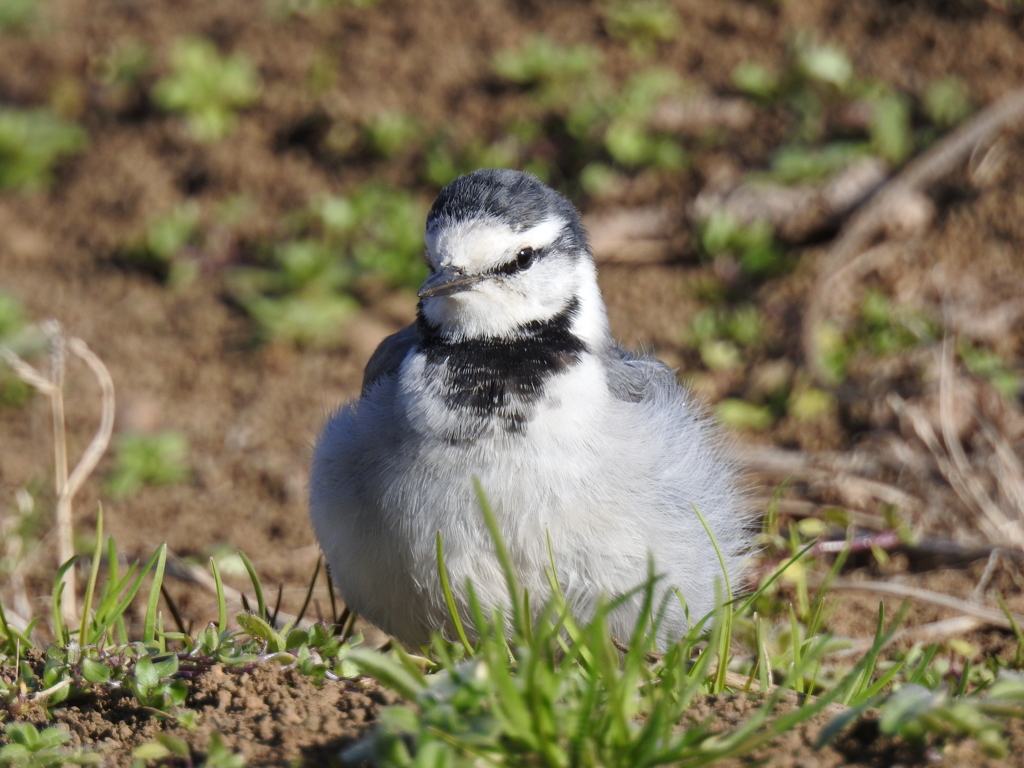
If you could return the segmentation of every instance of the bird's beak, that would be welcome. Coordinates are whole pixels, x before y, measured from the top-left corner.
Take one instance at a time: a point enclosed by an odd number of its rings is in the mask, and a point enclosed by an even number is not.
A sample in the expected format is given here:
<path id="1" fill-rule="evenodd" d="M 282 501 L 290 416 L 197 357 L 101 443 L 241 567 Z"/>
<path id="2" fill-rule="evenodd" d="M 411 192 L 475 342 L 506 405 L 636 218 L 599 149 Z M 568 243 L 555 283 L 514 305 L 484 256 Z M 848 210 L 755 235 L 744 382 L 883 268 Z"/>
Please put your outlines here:
<path id="1" fill-rule="evenodd" d="M 470 289 L 475 284 L 484 279 L 483 275 L 467 275 L 463 270 L 449 266 L 440 269 L 431 274 L 421 286 L 418 292 L 418 298 L 425 298 L 450 295 Z"/>

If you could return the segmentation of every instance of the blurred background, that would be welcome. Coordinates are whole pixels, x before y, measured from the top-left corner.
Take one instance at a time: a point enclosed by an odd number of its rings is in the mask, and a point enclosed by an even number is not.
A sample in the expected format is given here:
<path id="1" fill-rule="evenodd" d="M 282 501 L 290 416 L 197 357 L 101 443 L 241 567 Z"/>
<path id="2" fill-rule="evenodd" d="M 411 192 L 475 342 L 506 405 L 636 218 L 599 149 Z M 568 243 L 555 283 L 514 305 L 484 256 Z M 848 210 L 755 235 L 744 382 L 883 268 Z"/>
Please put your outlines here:
<path id="1" fill-rule="evenodd" d="M 919 565 L 923 542 L 941 538 L 959 556 L 1019 535 L 1024 496 L 1020 472 L 1024 319 L 1024 68 L 1024 8 L 1018 0 L 604 0 L 0 0 L 0 341 L 46 374 L 44 319 L 85 341 L 109 368 L 117 394 L 113 442 L 74 501 L 76 548 L 90 551 L 98 503 L 123 556 L 145 557 L 167 540 L 179 609 L 190 622 L 216 614 L 212 594 L 190 582 L 212 556 L 230 578 L 245 577 L 235 549 L 248 553 L 269 591 L 282 587 L 286 608 L 301 602 L 318 555 L 307 518 L 305 485 L 311 444 L 328 412 L 358 392 L 363 366 L 378 342 L 414 318 L 425 214 L 438 189 L 461 173 L 493 165 L 531 170 L 578 204 L 590 233 L 616 338 L 668 361 L 730 429 L 751 474 L 751 501 L 770 516 L 763 542 L 766 561 L 819 535 L 864 534 L 876 573 Z M 0 589 L 6 605 L 28 617 L 44 609 L 57 559 L 50 403 L 0 362 Z M 101 392 L 90 369 L 72 357 L 63 383 L 71 467 L 98 429 Z"/>

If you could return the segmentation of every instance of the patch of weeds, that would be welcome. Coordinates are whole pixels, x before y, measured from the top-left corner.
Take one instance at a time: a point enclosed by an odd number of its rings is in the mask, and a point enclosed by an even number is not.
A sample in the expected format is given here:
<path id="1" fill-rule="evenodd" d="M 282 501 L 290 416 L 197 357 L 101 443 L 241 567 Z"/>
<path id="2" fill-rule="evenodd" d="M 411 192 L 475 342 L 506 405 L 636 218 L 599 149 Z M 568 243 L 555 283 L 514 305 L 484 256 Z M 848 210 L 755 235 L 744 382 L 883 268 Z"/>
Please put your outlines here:
<path id="1" fill-rule="evenodd" d="M 520 168 L 534 173 L 543 180 L 548 177 L 548 167 L 541 162 L 524 162 L 527 154 L 523 148 L 531 142 L 521 140 L 513 128 L 513 135 L 488 143 L 475 137 L 461 143 L 441 134 L 428 144 L 425 151 L 423 176 L 425 181 L 435 187 L 440 188 L 456 178 L 481 168 Z M 535 133 L 528 128 L 518 133 L 528 133 L 531 139 Z"/>
<path id="2" fill-rule="evenodd" d="M 845 50 L 835 45 L 817 43 L 802 35 L 791 46 L 788 59 L 781 71 L 776 72 L 754 62 L 740 63 L 732 73 L 734 86 L 765 104 L 783 104 L 797 119 L 790 145 L 779 149 L 768 176 L 783 183 L 822 180 L 854 161 L 869 154 L 883 158 L 890 166 L 897 167 L 937 137 L 939 129 L 947 129 L 967 116 L 971 107 L 962 86 L 953 78 L 933 82 L 919 100 L 882 82 L 858 76 Z"/>
<path id="3" fill-rule="evenodd" d="M 746 364 L 751 354 L 760 348 L 764 337 L 763 319 L 757 308 L 750 303 L 734 307 L 710 307 L 699 311 L 691 323 L 688 340 L 698 348 L 702 360 L 709 369 L 715 371 L 733 370 Z"/>
<path id="4" fill-rule="evenodd" d="M 948 673 L 937 678 L 932 661 L 938 648 L 930 645 L 922 654 L 926 657 L 913 667 L 907 665 L 906 682 L 876 703 L 879 713 L 879 729 L 886 735 L 901 737 L 922 748 L 928 745 L 966 738 L 976 740 L 989 757 L 1004 758 L 1010 753 L 1004 734 L 1006 717 L 1024 717 L 1024 676 L 1017 672 L 1001 670 L 993 677 L 990 673 L 984 684 L 972 691 L 968 690 L 979 668 L 966 659 L 959 675 Z"/>
<path id="5" fill-rule="evenodd" d="M 94 74 L 106 90 L 108 97 L 116 109 L 124 109 L 135 99 L 141 96 L 142 83 L 151 66 L 150 50 L 138 40 L 129 38 L 118 42 L 99 61 Z"/>
<path id="6" fill-rule="evenodd" d="M 347 657 L 362 638 L 346 635 L 344 628 L 317 623 L 302 631 L 296 627 L 297 618 L 281 627 L 267 609 L 261 585 L 249 560 L 242 555 L 256 595 L 257 611 L 235 616 L 244 633 L 229 629 L 224 588 L 216 563 L 210 562 L 218 603 L 218 620 L 193 635 L 165 630 L 159 608 L 168 547 L 162 544 L 146 563 L 133 562 L 123 574 L 112 537 L 104 541 L 102 508 L 97 516 L 97 526 L 79 627 L 68 626 L 63 619 L 63 573 L 76 562 L 72 558 L 56 574 L 51 599 L 51 641 L 40 658 L 37 653 L 31 662 L 24 656 L 30 649 L 43 650 L 31 639 L 38 634 L 38 617 L 24 633 L 9 624 L 0 603 L 0 717 L 19 716 L 26 708 L 40 708 L 49 713 L 54 707 L 93 691 L 116 688 L 131 691 L 140 705 L 170 715 L 187 728 L 195 722 L 195 713 L 180 710 L 188 691 L 188 680 L 218 664 L 247 668 L 262 661 L 291 666 L 317 681 L 355 676 L 358 672 Z M 142 592 L 141 633 L 130 638 L 125 615 Z M 100 562 L 106 560 L 107 577 L 100 579 Z M 148 593 L 140 591 L 145 579 L 152 578 Z"/>
<path id="7" fill-rule="evenodd" d="M 940 337 L 940 329 L 933 320 L 920 312 L 894 306 L 884 293 L 876 289 L 870 289 L 864 295 L 859 316 L 855 324 L 844 332 L 827 323 L 817 330 L 819 346 L 822 351 L 822 366 L 831 381 L 838 383 L 846 379 L 849 365 L 854 356 L 864 354 L 879 357 L 887 357 L 902 351 L 937 341 Z"/>
<path id="8" fill-rule="evenodd" d="M 116 450 L 115 465 L 106 485 L 107 493 L 116 499 L 127 497 L 135 493 L 147 484 L 164 485 L 187 481 L 190 474 L 187 461 L 189 443 L 183 434 L 172 431 L 164 431 L 152 434 L 134 433 L 123 433 L 116 438 Z"/>
<path id="9" fill-rule="evenodd" d="M 0 291 L 0 345 L 12 348 L 15 353 L 21 355 L 26 351 L 20 348 L 18 341 L 27 325 L 24 308 L 18 299 L 8 292 Z M 0 406 L 22 407 L 31 396 L 32 388 L 21 379 L 4 361 L 0 358 Z"/>
<path id="10" fill-rule="evenodd" d="M 376 279 L 394 287 L 416 288 L 426 276 L 426 268 L 421 258 L 423 209 L 409 192 L 369 183 L 349 197 L 327 196 L 291 218 L 295 236 L 270 246 L 262 256 L 265 266 L 236 268 L 228 275 L 232 297 L 256 320 L 263 338 L 303 346 L 330 345 L 340 340 L 344 324 L 359 307 L 354 292 L 360 279 Z"/>
<path id="11" fill-rule="evenodd" d="M 605 149 L 615 162 L 628 168 L 651 167 L 665 171 L 679 171 L 687 166 L 687 154 L 673 136 L 649 128 L 650 118 L 657 105 L 667 97 L 682 93 L 686 86 L 674 72 L 659 68 L 648 68 L 634 75 L 626 84 L 619 99 L 610 104 L 607 124 L 604 129 L 603 142 Z M 583 132 L 583 126 L 575 126 L 577 131 Z"/>
<path id="12" fill-rule="evenodd" d="M 267 5 L 270 14 L 279 19 L 285 19 L 293 15 L 310 16 L 325 12 L 340 6 L 346 5 L 358 8 L 371 8 L 376 6 L 380 0 L 270 0 Z"/>
<path id="13" fill-rule="evenodd" d="M 932 82 L 927 87 L 922 102 L 923 109 L 930 120 L 939 128 L 948 129 L 961 122 L 974 110 L 963 82 L 951 75 Z"/>
<path id="14" fill-rule="evenodd" d="M 200 209 L 196 201 L 187 201 L 178 205 L 167 214 L 154 218 L 146 224 L 143 232 L 136 241 L 121 249 L 117 257 L 128 265 L 149 273 L 173 287 L 183 287 L 193 280 L 197 272 L 195 260 L 184 258 L 185 251 L 199 244 Z"/>
<path id="15" fill-rule="evenodd" d="M 33 190 L 44 189 L 51 183 L 53 166 L 62 158 L 80 151 L 86 145 L 87 135 L 82 126 L 62 120 L 46 109 L 24 110 L 12 108 L 0 108 L 0 190 Z"/>
<path id="16" fill-rule="evenodd" d="M 46 336 L 38 326 L 28 323 L 25 310 L 21 302 L 12 294 L 0 289 L 0 345 L 22 358 L 30 357 L 45 350 L 48 342 Z M 20 378 L 1 356 L 0 359 L 0 407 L 5 406 L 19 407 L 25 404 L 32 395 L 33 389 Z"/>
<path id="17" fill-rule="evenodd" d="M 586 84 L 600 65 L 601 57 L 598 49 L 585 45 L 567 46 L 542 35 L 534 35 L 520 48 L 499 51 L 493 58 L 494 71 L 502 78 L 532 90 L 542 105 L 549 107 L 570 104 L 578 94 L 580 86 Z"/>
<path id="18" fill-rule="evenodd" d="M 773 156 L 768 177 L 780 182 L 788 184 L 806 181 L 820 181 L 832 176 L 855 161 L 870 155 L 870 149 L 865 143 L 841 142 L 830 143 L 822 147 L 812 147 L 804 145 L 791 145 L 780 148 Z"/>
<path id="19" fill-rule="evenodd" d="M 132 752 L 132 768 L 145 768 L 150 762 L 178 758 L 191 766 L 193 759 L 192 751 L 186 741 L 168 734 L 157 734 L 154 741 L 136 747 Z M 214 731 L 210 736 L 205 752 L 205 760 L 200 764 L 205 768 L 242 768 L 245 764 L 244 756 L 233 752 L 228 748 L 220 734 Z"/>
<path id="20" fill-rule="evenodd" d="M 23 33 L 30 29 L 33 23 L 38 19 L 39 13 L 40 0 L 0 0 L 0 33 Z"/>
<path id="21" fill-rule="evenodd" d="M 957 351 L 964 364 L 971 373 L 986 380 L 1005 398 L 1012 399 L 1018 396 L 1024 389 L 1024 381 L 1019 373 L 1011 370 L 1001 356 L 990 350 L 961 339 L 957 345 Z"/>
<path id="22" fill-rule="evenodd" d="M 80 750 L 70 751 L 62 747 L 70 740 L 71 736 L 66 730 L 56 727 L 49 727 L 39 731 L 30 723 L 10 722 L 3 727 L 9 743 L 0 748 L 0 768 L 58 768 L 65 765 L 98 765 L 103 761 L 98 753 L 87 753 Z"/>
<path id="23" fill-rule="evenodd" d="M 225 138 L 234 132 L 237 120 L 236 111 L 254 103 L 260 95 L 260 81 L 255 68 L 247 57 L 241 54 L 222 56 L 210 40 L 198 37 L 189 37 L 176 40 L 170 55 L 171 73 L 158 81 L 153 90 L 153 98 L 163 109 L 185 115 L 190 133 L 197 141 L 210 142 Z"/>
<path id="24" fill-rule="evenodd" d="M 754 278 L 772 277 L 785 273 L 792 264 L 786 252 L 776 240 L 772 226 L 766 220 L 745 224 L 729 211 L 721 210 L 715 212 L 705 220 L 698 223 L 701 248 L 707 256 L 716 257 L 726 255 L 737 259 L 739 266 L 745 275 Z"/>
<path id="25" fill-rule="evenodd" d="M 380 158 L 391 159 L 412 151 L 418 147 L 421 131 L 419 126 L 411 116 L 401 112 L 384 112 L 369 120 L 363 127 L 364 140 L 370 150 Z"/>
<path id="26" fill-rule="evenodd" d="M 644 58 L 651 56 L 657 49 L 658 44 L 673 39 L 678 33 L 680 26 L 680 20 L 674 9 L 667 3 L 660 0 L 613 0 L 604 6 L 603 11 L 606 29 L 612 37 L 627 41 L 632 55 Z"/>
<path id="27" fill-rule="evenodd" d="M 560 46 L 547 38 L 537 37 L 520 49 L 500 52 L 495 58 L 495 71 L 499 76 L 523 86 L 532 97 L 532 103 L 520 120 L 520 126 L 534 131 L 520 131 L 518 136 L 524 157 L 532 157 L 531 145 L 557 137 L 564 146 L 557 162 L 566 177 L 580 178 L 585 189 L 598 193 L 614 174 L 616 166 L 630 172 L 649 167 L 664 171 L 679 171 L 687 165 L 688 157 L 683 147 L 673 135 L 651 128 L 654 111 L 663 100 L 685 92 L 685 84 L 673 71 L 656 67 L 647 68 L 635 74 L 619 87 L 613 87 L 600 71 L 597 53 L 585 49 Z"/>

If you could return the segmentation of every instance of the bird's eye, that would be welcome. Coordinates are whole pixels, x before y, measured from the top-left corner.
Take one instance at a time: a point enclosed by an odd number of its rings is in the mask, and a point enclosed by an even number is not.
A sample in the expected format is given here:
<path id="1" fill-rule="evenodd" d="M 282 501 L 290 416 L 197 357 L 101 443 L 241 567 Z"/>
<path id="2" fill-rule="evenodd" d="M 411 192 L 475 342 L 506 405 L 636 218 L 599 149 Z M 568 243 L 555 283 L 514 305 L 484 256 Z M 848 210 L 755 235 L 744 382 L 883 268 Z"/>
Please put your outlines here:
<path id="1" fill-rule="evenodd" d="M 516 257 L 516 264 L 519 269 L 526 269 L 532 264 L 536 251 L 531 247 L 526 247 L 519 250 Z"/>

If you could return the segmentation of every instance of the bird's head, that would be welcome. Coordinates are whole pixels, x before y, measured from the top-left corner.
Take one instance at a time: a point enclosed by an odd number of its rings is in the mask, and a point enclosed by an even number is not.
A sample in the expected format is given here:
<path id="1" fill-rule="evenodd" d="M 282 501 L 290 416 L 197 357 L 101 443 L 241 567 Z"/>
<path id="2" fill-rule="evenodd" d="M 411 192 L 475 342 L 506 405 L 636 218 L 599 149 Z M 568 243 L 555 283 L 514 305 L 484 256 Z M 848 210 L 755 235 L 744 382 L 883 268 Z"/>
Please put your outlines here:
<path id="1" fill-rule="evenodd" d="M 494 169 L 477 171 L 454 180 L 441 191 L 428 216 L 425 237 L 426 257 L 431 273 L 419 290 L 420 310 L 426 320 L 454 340 L 487 337 L 513 337 L 528 324 L 548 321 L 573 306 L 572 331 L 585 342 L 602 343 L 608 335 L 606 315 L 597 285 L 593 259 L 578 214 L 571 203 L 531 174 L 512 170 Z"/>

